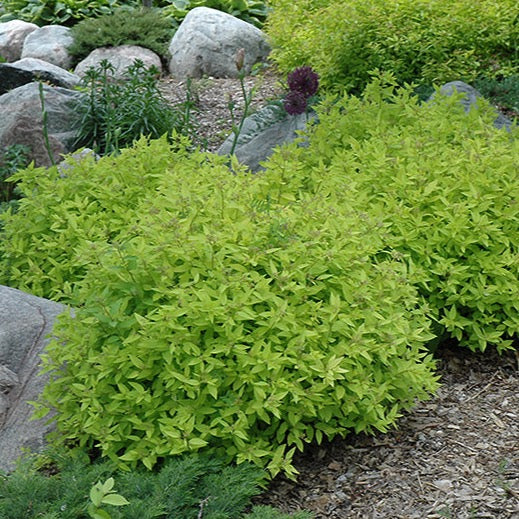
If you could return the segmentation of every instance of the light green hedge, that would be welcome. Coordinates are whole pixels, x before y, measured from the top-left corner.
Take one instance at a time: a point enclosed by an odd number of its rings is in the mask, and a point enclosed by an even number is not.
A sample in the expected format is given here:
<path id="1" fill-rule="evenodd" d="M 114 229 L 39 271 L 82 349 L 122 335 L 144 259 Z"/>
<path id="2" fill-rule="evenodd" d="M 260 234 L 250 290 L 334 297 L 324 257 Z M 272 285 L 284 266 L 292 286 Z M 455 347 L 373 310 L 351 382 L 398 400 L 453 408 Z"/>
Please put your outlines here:
<path id="1" fill-rule="evenodd" d="M 57 422 L 64 439 L 100 449 L 102 453 L 131 465 L 142 463 L 151 468 L 160 458 L 203 449 L 229 460 L 250 461 L 271 471 L 293 474 L 292 454 L 309 442 L 357 431 L 387 430 L 405 410 L 437 388 L 433 362 L 423 346 L 432 337 L 425 311 L 408 277 L 406 264 L 397 258 L 375 259 L 384 244 L 385 227 L 348 204 L 337 205 L 332 193 L 294 197 L 288 179 L 301 174 L 295 167 L 254 176 L 235 167 L 232 175 L 223 157 L 173 150 L 164 139 L 149 144 L 143 141 L 120 155 L 87 162 L 62 174 L 55 170 L 28 170 L 17 175 L 25 196 L 17 213 L 6 215 L 2 244 L 3 264 L 12 284 L 69 301 L 77 309 L 75 318 L 63 317 L 55 329 L 58 338 L 48 347 L 47 367 L 53 371 L 52 380 L 44 392 L 45 404 L 58 409 Z"/>
<path id="2" fill-rule="evenodd" d="M 323 88 L 360 93 L 369 79 L 369 72 L 375 69 L 393 72 L 399 83 L 416 81 L 428 84 L 459 80 L 471 81 L 478 75 L 510 75 L 519 71 L 519 27 L 516 0 L 455 0 L 447 2 L 443 0 L 297 0 L 271 0 L 272 9 L 266 28 L 273 45 L 272 56 L 282 71 L 287 72 L 296 66 L 311 65 L 320 73 Z"/>
<path id="3" fill-rule="evenodd" d="M 512 347 L 519 330 L 519 131 L 514 127 L 511 133 L 493 128 L 495 111 L 482 99 L 479 108 L 465 115 L 458 97 L 447 98 L 437 97 L 434 103 L 420 105 L 410 89 L 396 90 L 394 78 L 387 76 L 373 80 L 361 97 L 345 97 L 337 101 L 330 100 L 318 109 L 319 124 L 313 127 L 308 148 L 288 147 L 273 156 L 266 167 L 274 169 L 306 171 L 303 182 L 300 176 L 291 178 L 293 192 L 334 192 L 339 204 L 351 204 L 371 217 L 378 215 L 381 226 L 387 229 L 384 252 L 389 257 L 404 257 L 409 266 L 410 279 L 428 302 L 432 311 L 431 317 L 452 337 L 471 350 L 484 350 L 491 345 L 500 350 Z"/>

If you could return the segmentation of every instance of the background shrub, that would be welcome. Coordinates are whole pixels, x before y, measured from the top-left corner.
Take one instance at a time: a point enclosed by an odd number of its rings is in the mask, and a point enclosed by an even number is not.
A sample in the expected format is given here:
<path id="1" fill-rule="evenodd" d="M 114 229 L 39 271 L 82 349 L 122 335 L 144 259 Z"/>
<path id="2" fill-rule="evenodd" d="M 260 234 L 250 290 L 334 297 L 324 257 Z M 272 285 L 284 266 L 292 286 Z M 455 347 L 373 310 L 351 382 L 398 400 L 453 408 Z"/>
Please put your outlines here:
<path id="1" fill-rule="evenodd" d="M 387 75 L 370 84 L 361 98 L 345 97 L 334 103 L 328 101 L 318 110 L 320 123 L 312 128 L 308 149 L 292 146 L 274 155 L 268 167 L 289 171 L 295 166 L 307 170 L 304 186 L 297 182 L 293 190 L 327 191 L 335 189 L 348 205 L 353 202 L 368 213 L 379 215 L 388 230 L 385 253 L 406 257 L 410 277 L 433 311 L 432 316 L 451 337 L 473 350 L 484 350 L 489 344 L 500 350 L 510 347 L 519 330 L 519 265 L 517 261 L 519 250 L 519 179 L 518 174 L 519 144 L 517 129 L 513 127 L 512 134 L 492 127 L 496 112 L 482 99 L 479 108 L 465 115 L 458 97 L 447 98 L 437 97 L 434 102 L 420 105 L 410 87 L 395 91 L 396 80 Z"/>
<path id="2" fill-rule="evenodd" d="M 0 10 L 0 23 L 14 19 L 20 19 L 40 25 L 57 24 L 72 26 L 82 20 L 93 19 L 107 15 L 115 14 L 116 10 L 141 7 L 146 3 L 140 0 L 3 0 Z M 165 19 L 169 19 L 168 23 L 174 27 L 180 23 L 191 9 L 202 6 L 213 8 L 225 12 L 259 27 L 264 23 L 269 10 L 267 1 L 259 0 L 152 0 L 152 4 Z M 133 18 L 129 26 L 144 24 L 137 18 Z M 126 30 L 118 28 L 122 33 Z"/>
<path id="3" fill-rule="evenodd" d="M 202 6 L 219 10 L 227 13 L 259 27 L 263 25 L 269 11 L 268 5 L 268 1 L 258 0 L 163 0 L 159 3 L 164 7 L 163 12 L 180 22 L 191 9 Z"/>
<path id="4" fill-rule="evenodd" d="M 140 0 L 3 0 L 0 21 L 1 22 L 7 21 L 13 19 L 18 19 L 42 25 L 58 24 L 70 26 L 85 18 L 93 18 L 111 13 L 117 8 L 123 6 L 136 6 L 140 5 Z"/>
<path id="5" fill-rule="evenodd" d="M 177 519 L 192 519 L 202 513 L 205 519 L 223 519 L 244 518 L 251 519 L 309 519 L 311 514 L 301 513 L 289 516 L 269 507 L 257 507 L 249 514 L 244 513 L 245 508 L 250 505 L 250 498 L 260 492 L 259 485 L 263 476 L 262 471 L 248 464 L 228 466 L 222 460 L 196 455 L 187 456 L 168 461 L 155 473 L 139 471 L 125 472 L 117 471 L 113 463 L 109 462 L 89 464 L 85 459 L 63 454 L 51 454 L 52 465 L 44 467 L 42 472 L 36 468 L 42 456 L 29 466 L 26 462 L 9 476 L 0 477 L 0 517 L 30 519 L 44 517 L 58 517 L 62 519 L 81 519 L 89 517 L 87 513 L 88 496 L 91 486 L 112 476 L 115 480 L 117 492 L 129 500 L 129 504 L 119 509 L 110 507 L 110 516 L 114 519 L 145 519 L 173 517 Z M 53 475 L 45 474 L 50 468 Z"/>
<path id="6" fill-rule="evenodd" d="M 297 66 L 310 64 L 320 73 L 323 88 L 360 93 L 369 80 L 369 72 L 375 69 L 392 72 L 400 84 L 407 82 L 441 83 L 454 80 L 473 81 L 478 75 L 508 76 L 519 71 L 519 26 L 515 0 L 482 0 L 478 2 L 467 0 L 448 2 L 441 0 L 404 0 L 397 2 L 384 2 L 376 0 L 271 0 L 272 9 L 266 28 L 273 44 L 272 56 L 284 73 Z"/>
<path id="7" fill-rule="evenodd" d="M 159 9 L 125 9 L 117 9 L 110 13 L 99 17 L 82 20 L 72 28 L 73 43 L 69 48 L 69 52 L 79 61 L 84 58 L 94 50 L 101 47 L 111 47 L 125 44 L 142 46 L 158 54 L 164 60 L 168 59 L 168 47 L 176 28 L 176 24 L 164 16 Z"/>
<path id="8" fill-rule="evenodd" d="M 7 181 L 16 171 L 27 166 L 29 162 L 28 156 L 30 151 L 25 145 L 11 145 L 4 148 L 0 156 L 0 212 L 7 210 L 7 207 L 16 208 L 20 194 L 14 182 Z"/>
<path id="9" fill-rule="evenodd" d="M 132 213 L 137 210 L 143 193 L 152 192 L 156 186 L 161 173 L 171 162 L 186 157 L 185 143 L 175 150 L 165 146 L 161 141 L 154 141 L 148 146 L 145 140 L 141 140 L 133 151 L 123 149 L 115 162 L 111 157 L 100 158 L 97 164 L 92 156 L 88 156 L 78 163 L 72 159 L 64 161 L 74 166 L 67 170 L 66 177 L 56 168 L 47 169 L 30 167 L 12 176 L 12 181 L 23 180 L 18 187 L 22 195 L 37 195 L 39 203 L 35 205 L 36 198 L 20 200 L 20 217 L 10 210 L 0 217 L 4 225 L 0 242 L 0 283 L 18 288 L 42 297 L 68 302 L 67 294 L 70 285 L 85 275 L 87 266 L 81 256 L 73 252 L 80 242 L 113 241 L 132 217 Z M 71 225 L 70 215 L 74 215 L 75 222 Z"/>
<path id="10" fill-rule="evenodd" d="M 296 168 L 252 177 L 233 164 L 236 175 L 231 174 L 224 158 L 196 152 L 172 151 L 164 140 L 123 151 L 120 156 L 85 162 L 63 176 L 52 167 L 46 174 L 30 169 L 18 175 L 24 194 L 18 213 L 4 216 L 2 272 L 9 276 L 8 284 L 65 300 L 77 307 L 74 322 L 64 318 L 56 328 L 59 339 L 48 351 L 47 365 L 54 373 L 45 394 L 46 404 L 58 409 L 58 424 L 64 438 L 88 447 L 98 446 L 104 454 L 132 465 L 141 462 L 150 467 L 163 457 L 204 449 L 229 460 L 250 461 L 276 472 L 292 473 L 291 455 L 308 442 L 356 431 L 386 430 L 418 398 L 425 398 L 436 386 L 432 360 L 424 354 L 423 344 L 431 338 L 423 309 L 419 307 L 416 292 L 408 283 L 405 265 L 395 257 L 373 262 L 387 229 L 361 211 L 336 206 L 333 192 L 296 201 L 287 187 L 289 177 L 300 175 Z"/>

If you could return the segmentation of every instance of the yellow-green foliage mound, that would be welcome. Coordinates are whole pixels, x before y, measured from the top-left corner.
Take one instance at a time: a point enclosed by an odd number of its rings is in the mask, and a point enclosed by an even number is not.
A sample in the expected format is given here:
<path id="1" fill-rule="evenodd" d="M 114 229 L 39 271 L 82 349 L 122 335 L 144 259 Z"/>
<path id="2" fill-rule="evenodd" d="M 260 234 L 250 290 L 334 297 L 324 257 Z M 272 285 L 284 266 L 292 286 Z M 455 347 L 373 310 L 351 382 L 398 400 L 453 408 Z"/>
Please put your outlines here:
<path id="1" fill-rule="evenodd" d="M 338 205 L 349 204 L 372 217 L 379 215 L 381 226 L 387 229 L 382 255 L 404 258 L 409 266 L 409 278 L 430 305 L 432 319 L 446 334 L 472 350 L 485 350 L 489 345 L 501 350 L 512 347 L 519 330 L 519 133 L 515 126 L 510 133 L 492 126 L 497 113 L 482 99 L 479 108 L 465 114 L 458 95 L 446 99 L 438 95 L 433 103 L 419 104 L 410 87 L 398 90 L 392 77 L 373 80 L 361 97 L 346 97 L 328 102 L 318 109 L 319 124 L 311 129 L 308 147 L 300 148 L 294 145 L 280 151 L 271 158 L 267 167 L 287 172 L 297 170 L 307 172 L 290 180 L 293 192 L 336 193 Z"/>
<path id="2" fill-rule="evenodd" d="M 385 430 L 394 424 L 401 412 L 437 388 L 433 362 L 423 346 L 432 336 L 417 292 L 408 281 L 407 266 L 397 258 L 379 257 L 387 230 L 379 219 L 338 200 L 332 192 L 309 192 L 294 196 L 289 179 L 307 175 L 296 167 L 253 176 L 236 168 L 232 174 L 224 158 L 172 149 L 165 140 L 142 143 L 118 156 L 87 162 L 62 174 L 55 169 L 20 172 L 21 187 L 27 195 L 16 214 L 6 215 L 2 247 L 15 279 L 68 300 L 76 309 L 76 317 L 63 316 L 55 330 L 58 339 L 49 346 L 46 364 L 53 374 L 44 394 L 45 405 L 57 408 L 57 423 L 64 438 L 100 448 L 102 453 L 132 465 L 141 462 L 151 468 L 160 458 L 203 449 L 229 460 L 251 461 L 271 471 L 292 473 L 291 456 L 309 442 L 357 431 Z M 43 283 L 38 282 L 41 272 L 47 273 Z"/>
<path id="3" fill-rule="evenodd" d="M 516 0 L 404 0 L 396 1 L 374 0 L 271 0 L 272 9 L 266 28 L 274 47 L 272 56 L 285 73 L 297 66 L 311 65 L 320 73 L 323 88 L 361 92 L 369 78 L 369 71 L 376 69 L 393 72 L 399 83 L 415 81 L 428 84 L 459 80 L 471 81 L 480 74 L 508 76 L 519 71 L 519 26 Z"/>

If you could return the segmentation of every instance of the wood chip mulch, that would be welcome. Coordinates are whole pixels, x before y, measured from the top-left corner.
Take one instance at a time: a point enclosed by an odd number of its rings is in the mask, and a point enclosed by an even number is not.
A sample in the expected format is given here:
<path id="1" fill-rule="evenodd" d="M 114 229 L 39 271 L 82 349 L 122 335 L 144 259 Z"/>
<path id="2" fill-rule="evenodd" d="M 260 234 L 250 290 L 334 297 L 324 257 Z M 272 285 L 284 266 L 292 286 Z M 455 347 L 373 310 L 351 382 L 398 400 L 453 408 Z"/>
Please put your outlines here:
<path id="1" fill-rule="evenodd" d="M 314 512 L 316 518 L 341 519 L 432 519 L 440 518 L 466 519 L 519 519 L 519 356 L 511 351 L 500 356 L 491 352 L 483 354 L 455 349 L 439 350 L 442 387 L 433 400 L 419 403 L 414 410 L 399 420 L 396 430 L 375 436 L 355 435 L 320 446 L 313 446 L 297 457 L 295 465 L 300 474 L 296 483 L 279 476 L 256 502 L 276 506 L 287 512 L 304 509 Z"/>

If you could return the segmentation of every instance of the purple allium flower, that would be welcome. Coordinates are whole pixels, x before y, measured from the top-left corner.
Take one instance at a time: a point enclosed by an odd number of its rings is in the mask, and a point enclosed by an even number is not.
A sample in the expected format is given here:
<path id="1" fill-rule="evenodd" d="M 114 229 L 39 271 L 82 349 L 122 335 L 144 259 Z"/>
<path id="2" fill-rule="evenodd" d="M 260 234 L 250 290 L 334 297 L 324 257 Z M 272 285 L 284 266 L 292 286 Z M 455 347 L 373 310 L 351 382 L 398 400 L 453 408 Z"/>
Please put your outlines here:
<path id="1" fill-rule="evenodd" d="M 307 98 L 316 94 L 318 88 L 319 76 L 310 66 L 305 66 L 294 69 L 291 73 L 288 74 L 287 79 L 288 85 L 290 90 L 299 92 Z"/>
<path id="2" fill-rule="evenodd" d="M 298 115 L 304 113 L 307 107 L 307 102 L 305 96 L 301 92 L 292 90 L 287 93 L 287 94 L 284 100 L 284 107 L 287 113 L 291 115 Z"/>

